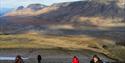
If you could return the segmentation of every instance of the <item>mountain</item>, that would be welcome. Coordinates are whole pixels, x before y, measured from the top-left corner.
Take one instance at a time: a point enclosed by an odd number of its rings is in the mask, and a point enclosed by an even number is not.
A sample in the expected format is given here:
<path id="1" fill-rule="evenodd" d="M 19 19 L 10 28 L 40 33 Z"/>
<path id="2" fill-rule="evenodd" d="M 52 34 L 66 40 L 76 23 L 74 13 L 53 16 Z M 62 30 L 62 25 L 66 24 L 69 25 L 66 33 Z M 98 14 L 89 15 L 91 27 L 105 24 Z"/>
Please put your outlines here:
<path id="1" fill-rule="evenodd" d="M 28 5 L 30 6 L 23 8 L 24 7 L 17 8 L 21 10 L 18 10 L 14 11 L 7 14 L 5 15 L 7 16 L 0 17 L 1 26 L 0 31 L 1 34 L 7 34 L 26 33 L 32 31 L 38 32 L 39 33 L 63 35 L 79 35 L 83 34 L 85 35 L 94 37 L 99 38 L 106 38 L 119 43 L 117 44 L 124 44 L 125 38 L 124 40 L 125 35 L 124 30 L 125 32 L 125 8 L 118 5 L 117 2 L 113 1 L 112 1 L 108 3 L 102 3 L 95 1 L 75 1 L 77 2 L 72 2 L 56 3 L 50 6 L 45 7 L 36 11 L 37 10 L 28 9 L 34 7 L 34 5 Z M 39 8 L 39 5 L 38 6 Z M 119 39 L 116 39 L 117 38 Z"/>
<path id="2" fill-rule="evenodd" d="M 31 16 L 35 15 L 35 12 L 44 8 L 48 6 L 40 4 L 30 4 L 26 7 L 22 6 L 20 6 L 15 10 L 17 11 L 13 11 L 11 12 L 6 14 L 6 16 L 14 16 L 21 15 L 19 16 L 23 15 L 27 16 Z"/>
<path id="3" fill-rule="evenodd" d="M 75 2 L 71 2 L 57 3 L 47 7 L 45 6 L 44 5 L 42 9 L 40 9 L 39 10 L 40 4 L 32 4 L 27 7 L 28 8 L 32 8 L 27 10 L 21 10 L 17 11 L 7 14 L 7 16 L 18 16 L 18 17 L 22 15 L 22 16 L 26 15 L 24 16 L 32 16 L 33 21 L 34 20 L 38 20 L 36 21 L 42 22 L 42 20 L 47 21 L 63 22 L 83 22 L 83 20 L 86 24 L 86 21 L 90 23 L 93 22 L 92 19 L 97 18 L 96 22 L 97 21 L 98 22 L 102 21 L 100 22 L 109 22 L 107 21 L 103 20 L 105 19 L 110 21 L 110 22 L 113 21 L 122 22 L 124 21 L 125 13 L 124 14 L 125 8 L 122 8 L 117 5 L 117 2 L 113 1 L 111 1 L 107 4 L 108 3 L 102 3 L 95 1 L 79 1 Z M 36 10 L 39 9 L 38 11 L 33 11 L 31 9 Z"/>
<path id="4" fill-rule="evenodd" d="M 7 14 L 6 15 L 6 16 L 0 18 L 3 19 L 6 21 L 7 21 L 18 24 L 36 25 L 44 25 L 61 24 L 68 24 L 76 26 L 81 26 L 85 25 L 90 26 L 106 26 L 110 24 L 116 25 L 115 24 L 119 23 L 124 25 L 125 21 L 125 9 L 124 7 L 120 7 L 117 3 L 116 1 L 111 1 L 107 3 L 104 3 L 96 1 L 78 1 L 74 2 L 68 2 L 60 3 L 56 3 L 50 6 L 44 6 L 44 4 L 41 8 L 43 9 L 39 9 L 41 5 L 39 4 L 32 4 L 27 6 L 26 8 L 20 7 L 17 9 L 21 8 L 22 9 L 11 12 Z M 33 11 L 36 10 L 38 11 Z"/>
<path id="5" fill-rule="evenodd" d="M 80 17 L 81 17 L 85 18 L 83 17 L 101 17 L 113 19 L 115 18 L 119 18 L 123 19 L 125 16 L 125 12 L 124 14 L 125 8 L 121 8 L 114 2 L 110 2 L 110 4 L 106 4 L 97 2 L 92 1 L 94 2 L 88 1 L 79 1 L 77 2 L 71 2 L 58 4 L 54 4 L 51 6 L 49 6 L 53 8 L 54 6 L 58 8 L 57 10 L 52 11 L 48 13 L 42 14 L 37 17 L 39 17 L 43 19 L 45 18 L 45 19 L 57 21 L 62 21 L 60 20 L 66 21 L 70 21 L 74 20 L 76 21 L 77 19 L 77 22 Z"/>
<path id="6" fill-rule="evenodd" d="M 8 23 L 2 26 L 7 28 L 4 29 L 9 30 L 10 30 L 16 33 L 17 30 L 23 30 L 24 32 L 24 28 L 26 30 L 35 29 L 39 28 L 39 29 L 45 29 L 43 28 L 49 29 L 48 27 L 52 25 L 64 25 L 69 29 L 77 28 L 85 26 L 104 27 L 113 26 L 118 27 L 116 26 L 124 26 L 125 20 L 125 8 L 119 7 L 116 2 L 113 1 L 107 4 L 108 3 L 102 3 L 95 1 L 78 1 L 76 2 L 72 2 L 56 3 L 50 6 L 43 6 L 40 8 L 41 5 L 39 4 L 33 4 L 29 5 L 26 7 L 21 6 L 16 9 L 18 10 L 9 13 L 4 16 L 5 17 L 0 17 L 0 19 L 3 24 L 4 22 Z M 25 26 L 25 27 L 22 26 L 26 25 Z M 14 28 L 15 30 L 15 31 L 13 30 Z M 40 28 L 38 27 L 42 27 Z M 119 28 L 115 28 L 117 29 Z"/>
<path id="7" fill-rule="evenodd" d="M 47 7 L 46 5 L 38 4 L 30 4 L 26 7 L 22 6 L 20 6 L 16 9 L 19 10 L 30 9 L 34 11 L 40 10 L 41 9 Z"/>

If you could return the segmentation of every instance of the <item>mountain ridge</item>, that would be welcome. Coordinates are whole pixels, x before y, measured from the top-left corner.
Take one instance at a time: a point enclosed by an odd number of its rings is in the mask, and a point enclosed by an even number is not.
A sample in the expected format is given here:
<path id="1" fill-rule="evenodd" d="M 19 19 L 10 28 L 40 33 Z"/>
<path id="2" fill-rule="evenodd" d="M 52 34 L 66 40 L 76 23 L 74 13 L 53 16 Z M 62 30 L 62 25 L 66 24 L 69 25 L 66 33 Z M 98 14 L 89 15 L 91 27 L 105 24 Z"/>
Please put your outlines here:
<path id="1" fill-rule="evenodd" d="M 50 6 L 48 6 L 39 10 L 35 11 L 29 10 L 31 9 L 23 10 L 19 10 L 18 12 L 14 12 L 6 14 L 6 16 L 4 17 L 8 17 L 10 18 L 5 18 L 6 21 L 7 20 L 18 23 L 18 24 L 22 22 L 23 23 L 25 24 L 27 21 L 30 25 L 30 22 L 33 23 L 37 22 L 43 24 L 41 23 L 47 22 L 45 23 L 49 22 L 47 23 L 51 22 L 60 23 L 75 23 L 73 24 L 78 23 L 78 24 L 80 23 L 84 23 L 82 24 L 86 23 L 89 24 L 100 25 L 97 23 L 116 23 L 125 22 L 125 12 L 124 14 L 125 8 L 121 8 L 115 3 L 117 2 L 110 2 L 110 4 L 106 4 L 92 1 L 78 1 L 74 2 L 71 2 L 57 3 Z M 18 21 L 15 20 L 19 19 L 18 20 Z M 24 20 L 21 20 L 22 19 Z"/>

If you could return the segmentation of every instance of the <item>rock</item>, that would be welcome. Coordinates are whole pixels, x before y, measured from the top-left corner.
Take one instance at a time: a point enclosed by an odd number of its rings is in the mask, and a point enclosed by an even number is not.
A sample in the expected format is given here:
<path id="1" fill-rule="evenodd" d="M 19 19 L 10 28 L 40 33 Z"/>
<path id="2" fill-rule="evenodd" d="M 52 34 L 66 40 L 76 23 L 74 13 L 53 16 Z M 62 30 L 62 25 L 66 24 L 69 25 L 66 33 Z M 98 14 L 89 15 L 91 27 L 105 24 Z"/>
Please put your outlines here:
<path id="1" fill-rule="evenodd" d="M 46 7 L 46 5 L 38 4 L 31 4 L 26 7 L 36 11 L 41 9 L 45 7 Z"/>
<path id="2" fill-rule="evenodd" d="M 20 6 L 15 10 L 23 10 L 24 8 L 24 6 Z"/>

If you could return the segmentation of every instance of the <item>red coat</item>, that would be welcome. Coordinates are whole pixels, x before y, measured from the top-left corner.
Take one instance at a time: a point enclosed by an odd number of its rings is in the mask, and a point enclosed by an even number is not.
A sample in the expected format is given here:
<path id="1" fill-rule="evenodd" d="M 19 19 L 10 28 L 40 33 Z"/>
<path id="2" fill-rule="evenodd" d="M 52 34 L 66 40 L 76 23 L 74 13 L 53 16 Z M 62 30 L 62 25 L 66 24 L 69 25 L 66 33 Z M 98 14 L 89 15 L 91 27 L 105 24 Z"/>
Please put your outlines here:
<path id="1" fill-rule="evenodd" d="M 75 55 L 72 61 L 72 63 L 79 63 L 79 60 Z"/>

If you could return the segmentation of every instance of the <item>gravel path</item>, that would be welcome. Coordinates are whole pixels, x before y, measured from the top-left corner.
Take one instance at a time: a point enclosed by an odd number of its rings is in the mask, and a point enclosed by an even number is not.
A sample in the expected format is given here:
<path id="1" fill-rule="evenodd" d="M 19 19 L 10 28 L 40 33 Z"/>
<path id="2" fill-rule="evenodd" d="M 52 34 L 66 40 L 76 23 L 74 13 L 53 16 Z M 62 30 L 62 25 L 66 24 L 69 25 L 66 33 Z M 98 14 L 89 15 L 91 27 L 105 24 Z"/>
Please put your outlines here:
<path id="1" fill-rule="evenodd" d="M 81 52 L 82 51 L 67 51 L 53 50 L 44 50 L 36 49 L 38 50 L 34 49 L 29 50 L 31 49 L 22 49 L 24 50 L 20 49 L 12 49 L 14 50 L 10 49 L 5 49 L 7 50 L 0 51 L 0 57 L 14 57 L 18 54 L 22 56 L 24 58 L 29 58 L 25 60 L 24 59 L 25 63 L 37 63 L 37 59 L 36 59 L 39 54 L 42 56 L 42 62 L 40 63 L 71 63 L 73 57 L 76 56 L 79 58 L 80 63 L 89 63 L 90 60 L 93 55 L 96 54 L 97 55 L 104 61 L 112 62 L 114 60 L 110 59 L 104 55 L 93 51 L 85 50 Z M 0 63 L 14 63 L 14 60 L 0 60 Z"/>
<path id="2" fill-rule="evenodd" d="M 42 62 L 40 63 L 71 63 L 73 56 L 74 55 L 52 55 L 50 56 L 42 56 Z M 80 63 L 89 63 L 89 62 L 91 58 L 92 57 L 89 57 L 84 55 L 81 55 L 77 56 L 79 59 Z M 25 61 L 24 59 L 25 63 L 37 63 L 37 59 L 35 58 L 30 58 L 26 60 Z M 3 60 L 5 61 L 0 61 L 0 63 L 14 63 L 14 61 L 13 60 L 9 61 L 10 60 Z M 105 57 L 101 58 L 103 57 L 100 58 L 104 61 L 111 61 L 107 58 L 103 58 Z"/>

